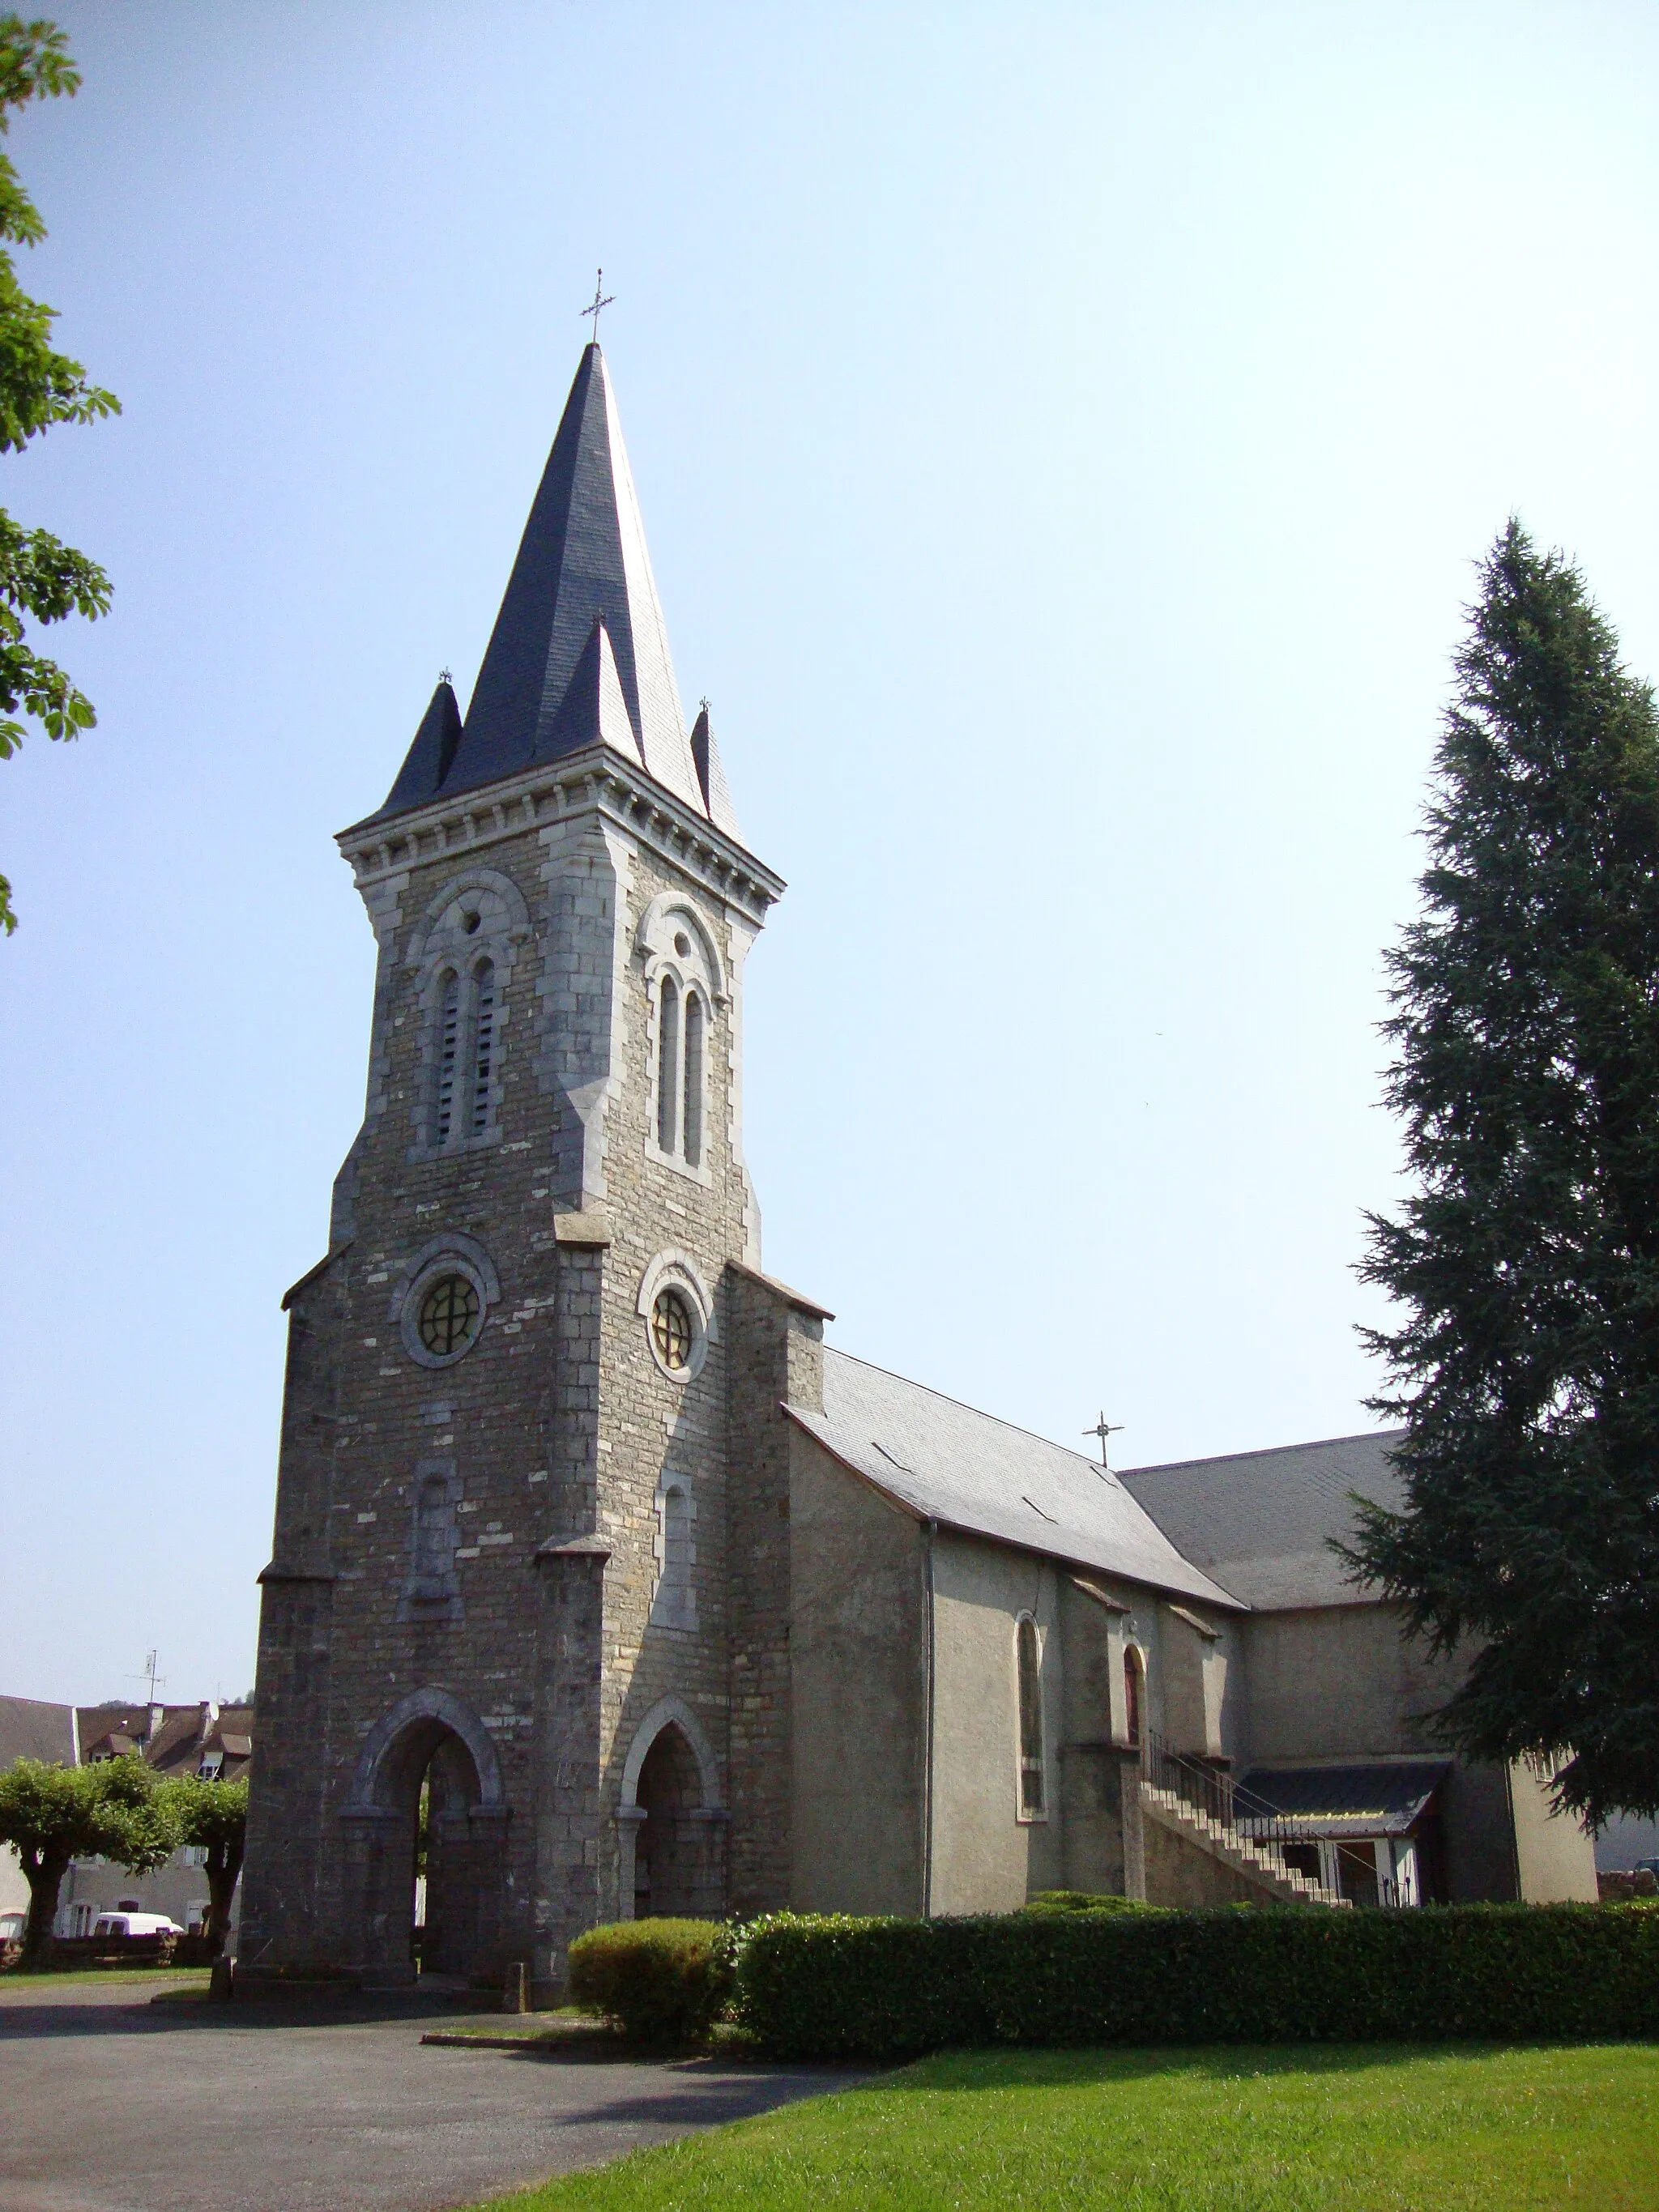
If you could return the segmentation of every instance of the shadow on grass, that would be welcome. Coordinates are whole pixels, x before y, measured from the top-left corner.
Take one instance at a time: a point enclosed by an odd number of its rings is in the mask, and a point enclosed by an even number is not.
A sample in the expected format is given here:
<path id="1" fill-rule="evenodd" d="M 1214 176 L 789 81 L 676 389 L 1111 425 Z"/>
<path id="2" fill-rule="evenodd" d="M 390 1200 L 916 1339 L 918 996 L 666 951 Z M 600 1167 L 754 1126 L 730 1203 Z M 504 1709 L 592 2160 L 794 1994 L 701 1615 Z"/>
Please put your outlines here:
<path id="1" fill-rule="evenodd" d="M 921 2057 L 881 2076 L 883 2088 L 931 2094 L 975 2092 L 992 2087 L 1075 2087 L 1145 2081 L 1168 2075 L 1224 2081 L 1286 2075 L 1361 2073 L 1417 2062 L 1441 2062 L 1522 2052 L 1579 2051 L 1603 2046 L 1579 2040 L 1469 2040 L 1425 2043 L 1223 2045 L 1194 2046 L 1052 2049 L 1017 2046 L 943 2051 Z M 1626 2047 L 1631 2039 L 1609 2038 L 1605 2047 Z"/>

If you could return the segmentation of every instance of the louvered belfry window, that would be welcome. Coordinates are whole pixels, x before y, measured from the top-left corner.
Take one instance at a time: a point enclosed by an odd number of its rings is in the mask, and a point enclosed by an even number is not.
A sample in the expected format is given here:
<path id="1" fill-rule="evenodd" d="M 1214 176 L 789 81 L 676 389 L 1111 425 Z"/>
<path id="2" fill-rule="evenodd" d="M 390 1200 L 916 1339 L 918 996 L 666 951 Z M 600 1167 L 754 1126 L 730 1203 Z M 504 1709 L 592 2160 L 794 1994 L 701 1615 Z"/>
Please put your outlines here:
<path id="1" fill-rule="evenodd" d="M 684 1158 L 693 1167 L 700 1165 L 702 1143 L 702 1127 L 705 1015 L 702 1000 L 695 991 L 687 994 L 684 1009 Z"/>
<path id="2" fill-rule="evenodd" d="M 471 1069 L 471 1134 L 477 1136 L 484 1133 L 489 1124 L 495 1022 L 495 969 L 492 963 L 486 961 L 480 965 L 474 976 L 475 1006 L 473 1029 L 474 1039 Z"/>
<path id="3" fill-rule="evenodd" d="M 672 977 L 665 975 L 661 981 L 659 1000 L 658 1123 L 658 1146 L 664 1153 L 674 1153 L 678 1135 L 679 1048 L 679 991 Z"/>
<path id="4" fill-rule="evenodd" d="M 1028 1615 L 1019 1620 L 1017 1632 L 1017 1648 L 1019 1744 L 1019 1805 L 1022 1814 L 1040 1816 L 1045 1809 L 1043 1739 L 1039 1643 L 1035 1622 Z"/>
<path id="5" fill-rule="evenodd" d="M 435 1142 L 441 1147 L 450 1143 L 454 1126 L 455 1092 L 459 1042 L 460 994 L 459 977 L 453 972 L 446 976 L 442 984 L 439 1026 L 435 1127 Z"/>

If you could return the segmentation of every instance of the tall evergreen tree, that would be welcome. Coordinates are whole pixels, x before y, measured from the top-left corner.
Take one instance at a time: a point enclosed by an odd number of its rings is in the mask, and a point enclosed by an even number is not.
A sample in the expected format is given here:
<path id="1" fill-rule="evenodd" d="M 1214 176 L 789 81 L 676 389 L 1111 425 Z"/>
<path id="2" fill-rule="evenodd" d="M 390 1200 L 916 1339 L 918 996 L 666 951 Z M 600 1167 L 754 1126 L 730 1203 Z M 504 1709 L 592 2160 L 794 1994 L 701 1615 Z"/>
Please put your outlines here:
<path id="1" fill-rule="evenodd" d="M 1446 1740 L 1473 1757 L 1559 1764 L 1558 1797 L 1597 1823 L 1615 1809 L 1659 1811 L 1659 721 L 1650 691 L 1620 668 L 1616 638 L 1563 556 L 1539 553 L 1513 520 L 1487 558 L 1437 759 L 1421 912 L 1393 952 L 1388 1099 L 1403 1118 L 1414 1191 L 1393 1219 L 1373 1215 L 1363 1278 L 1390 1291 L 1404 1315 L 1397 1328 L 1366 1334 L 1389 1370 L 1374 1409 L 1403 1420 L 1404 1511 L 1367 1511 L 1350 1564 L 1404 1608 L 1436 1650 L 1464 1656 L 1468 1672 L 1440 1717 Z"/>

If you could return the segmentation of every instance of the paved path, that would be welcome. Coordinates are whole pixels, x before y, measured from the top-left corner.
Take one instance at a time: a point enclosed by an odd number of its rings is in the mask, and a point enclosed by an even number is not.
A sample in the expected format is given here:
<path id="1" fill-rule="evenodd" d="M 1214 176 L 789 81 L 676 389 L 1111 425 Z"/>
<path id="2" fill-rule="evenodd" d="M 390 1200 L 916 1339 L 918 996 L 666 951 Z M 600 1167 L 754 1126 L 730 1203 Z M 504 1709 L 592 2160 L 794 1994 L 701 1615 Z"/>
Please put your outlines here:
<path id="1" fill-rule="evenodd" d="M 434 2014 L 356 2017 L 270 2005 L 151 2004 L 126 1988 L 0 1991 L 0 2212 L 432 2212 L 848 2083 L 847 2072 L 696 2060 L 639 2063 L 421 2045 L 420 2033 L 441 2022 Z"/>

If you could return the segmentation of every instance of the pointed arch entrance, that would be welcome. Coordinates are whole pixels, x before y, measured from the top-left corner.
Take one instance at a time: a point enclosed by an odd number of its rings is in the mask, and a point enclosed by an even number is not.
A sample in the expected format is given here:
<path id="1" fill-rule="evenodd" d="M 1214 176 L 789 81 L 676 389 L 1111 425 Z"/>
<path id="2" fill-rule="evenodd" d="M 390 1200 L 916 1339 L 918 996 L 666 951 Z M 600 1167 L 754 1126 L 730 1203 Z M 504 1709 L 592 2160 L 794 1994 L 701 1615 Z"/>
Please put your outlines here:
<path id="1" fill-rule="evenodd" d="M 344 1929 L 346 1955 L 384 1980 L 411 1979 L 416 1971 L 417 1897 L 424 1906 L 419 1947 L 423 1971 L 471 1977 L 493 1974 L 499 1967 L 507 1814 L 495 1747 L 477 1715 L 451 1692 L 425 1687 L 404 1698 L 379 1721 L 365 1740 L 341 1820 L 345 1833 Z"/>
<path id="2" fill-rule="evenodd" d="M 623 1917 L 721 1917 L 726 1911 L 726 1836 L 729 1816 L 720 1802 L 718 1771 L 711 1747 L 695 1715 L 683 1699 L 671 1696 L 653 1707 L 636 1729 L 623 1768 L 621 1798 L 617 1814 L 620 1838 L 620 1915 Z"/>

